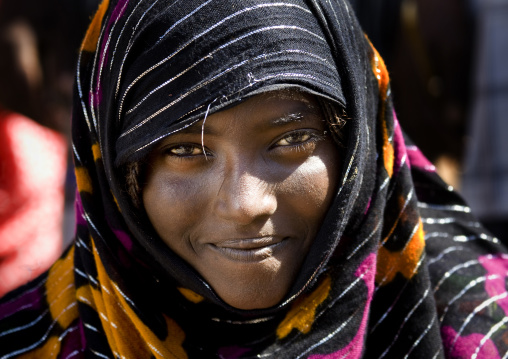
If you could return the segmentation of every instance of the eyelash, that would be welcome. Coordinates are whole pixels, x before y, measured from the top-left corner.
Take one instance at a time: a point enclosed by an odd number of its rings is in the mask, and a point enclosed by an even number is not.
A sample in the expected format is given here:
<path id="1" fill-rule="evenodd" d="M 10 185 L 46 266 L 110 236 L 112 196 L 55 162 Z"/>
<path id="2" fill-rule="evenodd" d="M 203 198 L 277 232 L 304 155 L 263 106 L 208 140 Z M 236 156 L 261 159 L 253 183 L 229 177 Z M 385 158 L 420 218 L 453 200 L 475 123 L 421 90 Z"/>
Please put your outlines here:
<path id="1" fill-rule="evenodd" d="M 271 150 L 275 150 L 279 149 L 284 150 L 298 151 L 306 149 L 308 146 L 312 145 L 325 138 L 324 134 L 319 134 L 314 130 L 297 130 L 284 135 L 273 143 L 270 147 Z M 180 159 L 192 159 L 203 154 L 203 148 L 199 145 L 190 143 L 188 144 L 185 143 L 172 146 L 164 150 L 164 153 L 169 156 Z M 303 137 L 307 136 L 307 138 L 296 143 L 291 143 L 287 141 L 290 137 L 298 137 L 296 136 Z M 172 151 L 179 149 L 190 150 L 193 152 L 198 151 L 200 153 L 178 154 Z M 205 148 L 206 156 L 212 156 L 212 153 Z M 285 139 L 287 144 L 281 145 L 277 144 Z"/>
<path id="2" fill-rule="evenodd" d="M 183 159 L 189 159 L 193 158 L 197 156 L 203 155 L 203 148 L 200 146 L 193 144 L 188 143 L 190 144 L 181 144 L 175 145 L 165 149 L 164 152 L 165 154 L 176 158 Z M 174 153 L 173 151 L 179 149 L 187 149 L 192 151 L 193 152 L 197 150 L 199 151 L 199 153 L 181 154 Z M 211 155 L 211 153 L 205 149 L 205 152 L 207 156 Z"/>
<path id="3" fill-rule="evenodd" d="M 307 148 L 307 146 L 312 145 L 321 140 L 325 138 L 324 134 L 319 134 L 315 131 L 302 129 L 304 130 L 297 130 L 285 135 L 281 138 L 276 141 L 271 147 L 271 149 L 281 148 L 282 149 L 296 150 L 298 151 Z M 285 145 L 277 145 L 280 141 L 286 140 L 290 137 L 295 137 L 298 136 L 307 136 L 307 139 L 301 140 L 296 143 L 289 143 Z"/>

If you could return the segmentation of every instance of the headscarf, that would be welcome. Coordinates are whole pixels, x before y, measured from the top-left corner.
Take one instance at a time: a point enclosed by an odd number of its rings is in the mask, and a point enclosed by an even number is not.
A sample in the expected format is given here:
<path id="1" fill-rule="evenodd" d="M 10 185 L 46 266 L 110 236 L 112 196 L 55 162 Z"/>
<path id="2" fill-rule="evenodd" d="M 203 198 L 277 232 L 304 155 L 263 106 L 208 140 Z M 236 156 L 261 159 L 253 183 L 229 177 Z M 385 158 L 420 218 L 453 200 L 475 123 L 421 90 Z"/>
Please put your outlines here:
<path id="1" fill-rule="evenodd" d="M 3 298 L 0 307 L 0 358 L 24 357 L 51 358 L 93 357 L 108 358 L 383 358 L 501 357 L 508 351 L 504 328 L 508 319 L 508 295 L 505 284 L 508 262 L 505 247 L 483 230 L 457 194 L 438 178 L 433 167 L 417 149 L 406 141 L 394 113 L 387 70 L 358 25 L 348 3 L 342 0 L 248 0 L 236 1 L 104 0 L 92 21 L 81 49 L 77 71 L 73 125 L 73 146 L 79 195 L 76 202 L 77 226 L 75 242 L 52 268 L 37 280 Z M 143 159 L 160 139 L 257 93 L 294 87 L 323 99 L 347 112 L 348 122 L 340 183 L 323 223 L 292 287 L 280 304 L 268 309 L 240 310 L 225 304 L 199 275 L 160 240 L 141 209 L 136 208 L 126 190 L 124 166 Z"/>

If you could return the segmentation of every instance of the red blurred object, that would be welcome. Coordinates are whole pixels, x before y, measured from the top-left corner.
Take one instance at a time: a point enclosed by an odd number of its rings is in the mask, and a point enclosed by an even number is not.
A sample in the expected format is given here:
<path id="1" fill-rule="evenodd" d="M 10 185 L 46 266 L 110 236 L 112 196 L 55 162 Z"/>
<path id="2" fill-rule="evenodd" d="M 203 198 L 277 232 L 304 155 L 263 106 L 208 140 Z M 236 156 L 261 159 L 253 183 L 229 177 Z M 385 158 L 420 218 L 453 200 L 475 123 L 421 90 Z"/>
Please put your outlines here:
<path id="1" fill-rule="evenodd" d="M 64 204 L 64 186 L 66 167 L 67 144 L 64 136 L 38 124 L 34 121 L 19 114 L 0 109 L 0 296 L 34 278 L 43 272 L 58 258 L 62 250 L 62 224 Z"/>

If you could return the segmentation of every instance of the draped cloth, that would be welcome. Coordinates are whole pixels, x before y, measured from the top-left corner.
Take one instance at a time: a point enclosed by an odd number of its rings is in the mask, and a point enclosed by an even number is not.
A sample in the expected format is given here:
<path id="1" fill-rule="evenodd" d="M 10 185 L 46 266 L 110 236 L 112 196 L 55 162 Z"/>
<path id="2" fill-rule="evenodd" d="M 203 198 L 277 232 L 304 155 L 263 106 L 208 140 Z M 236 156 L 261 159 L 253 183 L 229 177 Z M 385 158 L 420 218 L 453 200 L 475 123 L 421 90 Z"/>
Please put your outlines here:
<path id="1" fill-rule="evenodd" d="M 361 30 L 348 3 L 342 0 L 244 0 L 240 1 L 104 0 L 92 21 L 81 48 L 76 78 L 73 123 L 73 146 L 78 192 L 76 203 L 77 225 L 74 243 L 46 274 L 0 300 L 0 358 L 313 358 L 502 358 L 508 350 L 505 327 L 508 321 L 507 250 L 480 225 L 457 193 L 438 178 L 433 166 L 403 134 L 393 108 L 388 74 L 382 61 Z M 142 210 L 135 207 L 126 191 L 124 165 L 143 159 L 158 140 L 258 93 L 284 88 L 299 88 L 345 110 L 348 120 L 341 179 L 330 208 L 291 289 L 279 304 L 268 309 L 240 310 L 225 304 L 195 270 L 173 253 L 158 237 Z"/>

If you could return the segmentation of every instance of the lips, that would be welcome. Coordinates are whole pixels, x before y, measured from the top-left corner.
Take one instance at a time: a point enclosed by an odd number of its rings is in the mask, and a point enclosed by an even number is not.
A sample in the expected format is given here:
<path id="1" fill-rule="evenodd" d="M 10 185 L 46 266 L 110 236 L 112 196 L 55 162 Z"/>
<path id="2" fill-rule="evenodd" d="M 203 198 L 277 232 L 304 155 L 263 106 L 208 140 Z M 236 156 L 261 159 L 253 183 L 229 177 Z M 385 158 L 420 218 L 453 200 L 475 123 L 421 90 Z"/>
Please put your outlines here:
<path id="1" fill-rule="evenodd" d="M 209 245 L 212 249 L 229 259 L 234 261 L 247 262 L 258 262 L 270 257 L 274 254 L 274 251 L 285 244 L 288 238 L 278 237 L 258 237 L 260 238 L 236 239 L 223 241 Z"/>

